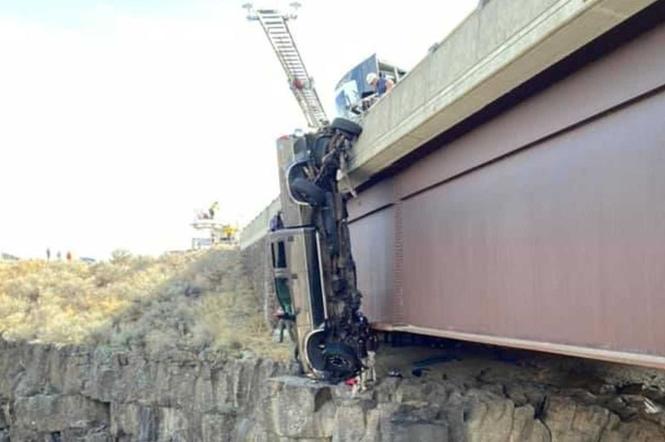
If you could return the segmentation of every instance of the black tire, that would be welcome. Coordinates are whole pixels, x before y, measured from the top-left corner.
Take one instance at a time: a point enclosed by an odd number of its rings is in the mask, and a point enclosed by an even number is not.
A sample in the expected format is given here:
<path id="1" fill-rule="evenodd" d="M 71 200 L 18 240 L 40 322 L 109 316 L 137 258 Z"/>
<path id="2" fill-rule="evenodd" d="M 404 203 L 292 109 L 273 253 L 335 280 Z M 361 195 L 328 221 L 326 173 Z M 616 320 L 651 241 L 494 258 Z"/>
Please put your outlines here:
<path id="1" fill-rule="evenodd" d="M 361 368 L 361 362 L 356 355 L 354 350 L 346 344 L 334 342 L 326 344 L 323 354 L 325 359 L 325 371 L 330 381 L 337 382 L 345 380 L 357 375 Z"/>
<path id="2" fill-rule="evenodd" d="M 289 185 L 293 197 L 299 202 L 303 202 L 316 207 L 321 206 L 325 204 L 325 192 L 315 184 L 304 178 L 295 178 Z"/>
<path id="3" fill-rule="evenodd" d="M 335 118 L 330 125 L 331 128 L 343 131 L 354 136 L 360 135 L 362 131 L 362 127 L 358 124 L 352 121 L 342 118 Z"/>

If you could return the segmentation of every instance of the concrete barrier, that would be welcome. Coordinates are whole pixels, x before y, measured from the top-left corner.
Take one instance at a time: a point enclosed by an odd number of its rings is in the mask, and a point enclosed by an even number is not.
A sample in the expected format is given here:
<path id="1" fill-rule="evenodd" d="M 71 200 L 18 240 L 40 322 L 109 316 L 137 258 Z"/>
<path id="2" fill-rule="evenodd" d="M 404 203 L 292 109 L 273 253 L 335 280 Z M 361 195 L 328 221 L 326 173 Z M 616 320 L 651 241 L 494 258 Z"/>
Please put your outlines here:
<path id="1" fill-rule="evenodd" d="M 240 233 L 239 240 L 240 249 L 243 250 L 254 244 L 265 236 L 268 231 L 270 219 L 279 211 L 280 207 L 279 198 L 276 198 L 249 223 L 244 227 Z"/>
<path id="2" fill-rule="evenodd" d="M 652 4 L 656 0 L 537 0 L 499 1 L 495 0 L 476 10 L 431 53 L 370 110 L 363 122 L 364 131 L 354 148 L 350 177 L 354 185 L 358 185 L 462 121 L 640 11 Z"/>

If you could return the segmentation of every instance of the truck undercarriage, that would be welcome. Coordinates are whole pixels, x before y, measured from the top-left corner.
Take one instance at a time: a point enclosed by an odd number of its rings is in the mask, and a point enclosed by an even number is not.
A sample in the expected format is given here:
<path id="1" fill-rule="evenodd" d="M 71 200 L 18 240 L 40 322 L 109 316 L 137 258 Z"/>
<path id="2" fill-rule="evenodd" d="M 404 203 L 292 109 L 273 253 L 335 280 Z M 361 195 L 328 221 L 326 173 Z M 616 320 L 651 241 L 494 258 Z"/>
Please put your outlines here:
<path id="1" fill-rule="evenodd" d="M 371 359 L 376 347 L 376 339 L 371 333 L 367 319 L 360 311 L 362 294 L 357 290 L 355 265 L 352 255 L 347 219 L 346 201 L 349 196 L 340 191 L 338 181 L 344 172 L 350 149 L 362 128 L 353 122 L 339 118 L 316 132 L 300 136 L 292 135 L 278 139 L 278 153 L 282 211 L 271 223 L 270 250 L 276 293 L 283 312 L 283 319 L 294 323 L 296 342 L 296 356 L 304 373 L 311 377 L 336 382 L 371 372 Z"/>

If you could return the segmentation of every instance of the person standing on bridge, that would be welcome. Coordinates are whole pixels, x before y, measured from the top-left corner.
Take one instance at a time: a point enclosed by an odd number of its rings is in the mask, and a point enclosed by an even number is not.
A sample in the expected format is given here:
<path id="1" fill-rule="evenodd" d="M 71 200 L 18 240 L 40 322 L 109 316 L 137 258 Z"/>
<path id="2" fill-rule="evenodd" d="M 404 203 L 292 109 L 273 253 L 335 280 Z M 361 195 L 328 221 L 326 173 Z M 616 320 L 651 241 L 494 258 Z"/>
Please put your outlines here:
<path id="1" fill-rule="evenodd" d="M 218 201 L 214 201 L 211 206 L 210 206 L 208 211 L 209 219 L 214 219 L 219 210 L 219 203 Z"/>
<path id="2" fill-rule="evenodd" d="M 374 88 L 375 94 L 378 98 L 379 97 L 390 91 L 394 87 L 394 82 L 390 79 L 385 77 L 385 75 L 381 73 L 377 75 L 376 73 L 370 72 L 366 77 L 367 83 Z"/>

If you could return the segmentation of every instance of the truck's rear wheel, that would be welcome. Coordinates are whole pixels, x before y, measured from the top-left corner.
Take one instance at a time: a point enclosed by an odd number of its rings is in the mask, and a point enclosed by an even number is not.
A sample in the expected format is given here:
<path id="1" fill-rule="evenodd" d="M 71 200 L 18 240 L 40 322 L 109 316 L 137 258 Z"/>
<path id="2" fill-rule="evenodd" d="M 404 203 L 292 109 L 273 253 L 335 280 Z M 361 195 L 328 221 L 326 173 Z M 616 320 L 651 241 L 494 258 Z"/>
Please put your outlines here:
<path id="1" fill-rule="evenodd" d="M 362 131 L 362 126 L 361 126 L 354 122 L 343 118 L 335 118 L 330 125 L 331 128 L 340 130 L 348 133 L 355 136 L 360 135 Z"/>
<path id="2" fill-rule="evenodd" d="M 325 204 L 325 192 L 320 187 L 304 178 L 295 178 L 290 184 L 290 189 L 293 196 L 297 202 L 310 204 L 310 206 L 317 207 L 321 206 Z"/>

